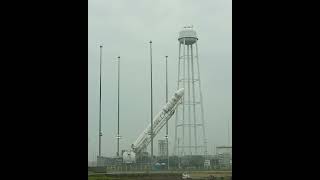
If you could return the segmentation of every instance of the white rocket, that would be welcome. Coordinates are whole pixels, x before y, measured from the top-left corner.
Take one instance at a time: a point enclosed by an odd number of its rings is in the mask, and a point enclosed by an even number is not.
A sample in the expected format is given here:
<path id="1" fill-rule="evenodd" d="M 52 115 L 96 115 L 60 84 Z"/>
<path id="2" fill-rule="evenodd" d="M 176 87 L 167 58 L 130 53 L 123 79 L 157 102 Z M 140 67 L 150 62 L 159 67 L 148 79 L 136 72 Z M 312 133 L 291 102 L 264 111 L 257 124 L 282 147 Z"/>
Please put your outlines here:
<path id="1" fill-rule="evenodd" d="M 175 92 L 175 93 L 170 99 L 160 112 L 153 118 L 153 132 L 154 136 L 152 137 L 155 137 L 161 129 L 172 116 L 174 113 L 177 106 L 184 94 L 184 89 L 182 88 Z M 145 129 L 131 146 L 131 150 L 123 152 L 123 159 L 125 163 L 130 163 L 135 162 L 135 154 L 140 152 L 148 146 L 151 141 L 151 125 L 150 123 L 146 129 Z"/>

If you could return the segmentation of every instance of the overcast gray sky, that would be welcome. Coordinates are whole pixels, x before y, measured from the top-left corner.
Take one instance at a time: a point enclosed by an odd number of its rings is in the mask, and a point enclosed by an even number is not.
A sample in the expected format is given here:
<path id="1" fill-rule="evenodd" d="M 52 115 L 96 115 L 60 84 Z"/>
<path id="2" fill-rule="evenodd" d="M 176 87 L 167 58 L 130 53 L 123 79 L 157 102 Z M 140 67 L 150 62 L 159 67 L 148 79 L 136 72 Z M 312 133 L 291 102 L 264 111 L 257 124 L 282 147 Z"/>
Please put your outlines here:
<path id="1" fill-rule="evenodd" d="M 117 56 L 121 56 L 120 109 L 120 134 L 122 138 L 120 142 L 120 149 L 128 149 L 138 135 L 143 131 L 150 121 L 150 86 L 149 41 L 153 40 L 153 78 L 154 116 L 165 103 L 165 56 L 168 55 L 169 98 L 171 97 L 177 88 L 178 42 L 178 32 L 186 25 L 193 25 L 198 35 L 199 58 L 203 96 L 204 113 L 208 143 L 208 151 L 211 155 L 214 146 L 228 144 L 228 119 L 230 123 L 230 138 L 232 130 L 232 25 L 232 0 L 88 0 L 88 140 L 88 159 L 92 160 L 98 153 L 99 90 L 99 45 L 103 43 L 102 86 L 102 156 L 114 156 L 116 152 L 117 110 Z M 175 118 L 171 118 L 169 125 L 169 151 L 172 152 L 174 140 L 174 122 Z M 156 138 L 154 151 L 157 155 L 157 139 L 163 139 L 165 132 L 165 127 Z"/>

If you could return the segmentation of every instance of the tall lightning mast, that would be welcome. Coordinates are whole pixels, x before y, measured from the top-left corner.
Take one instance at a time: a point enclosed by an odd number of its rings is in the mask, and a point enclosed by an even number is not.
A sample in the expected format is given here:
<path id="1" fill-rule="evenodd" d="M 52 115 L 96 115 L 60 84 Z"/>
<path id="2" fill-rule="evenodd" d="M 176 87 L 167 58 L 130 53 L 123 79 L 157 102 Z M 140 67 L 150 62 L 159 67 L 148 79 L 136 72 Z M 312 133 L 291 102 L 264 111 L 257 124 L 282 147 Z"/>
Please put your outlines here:
<path id="1" fill-rule="evenodd" d="M 101 155 L 101 138 L 102 134 L 101 129 L 101 74 L 102 58 L 102 47 L 104 46 L 100 45 L 100 88 L 99 86 L 100 90 L 99 103 L 99 158 Z"/>

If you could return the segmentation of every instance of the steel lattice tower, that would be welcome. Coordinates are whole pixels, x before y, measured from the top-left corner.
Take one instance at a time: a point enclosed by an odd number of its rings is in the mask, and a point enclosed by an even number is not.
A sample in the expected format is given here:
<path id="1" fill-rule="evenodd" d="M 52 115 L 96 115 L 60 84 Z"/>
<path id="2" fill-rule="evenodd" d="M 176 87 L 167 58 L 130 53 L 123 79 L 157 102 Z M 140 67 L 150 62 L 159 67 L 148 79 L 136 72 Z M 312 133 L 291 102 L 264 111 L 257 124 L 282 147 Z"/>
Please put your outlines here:
<path id="1" fill-rule="evenodd" d="M 176 111 L 175 127 L 175 131 L 174 154 L 179 156 L 190 155 L 207 155 L 207 146 L 205 129 L 203 105 L 203 99 L 202 94 L 201 87 L 198 52 L 197 37 L 196 31 L 193 30 L 193 27 L 184 27 L 184 29 L 179 32 L 179 39 L 178 37 L 179 45 L 178 74 L 177 89 L 184 88 L 185 90 L 184 96 Z"/>

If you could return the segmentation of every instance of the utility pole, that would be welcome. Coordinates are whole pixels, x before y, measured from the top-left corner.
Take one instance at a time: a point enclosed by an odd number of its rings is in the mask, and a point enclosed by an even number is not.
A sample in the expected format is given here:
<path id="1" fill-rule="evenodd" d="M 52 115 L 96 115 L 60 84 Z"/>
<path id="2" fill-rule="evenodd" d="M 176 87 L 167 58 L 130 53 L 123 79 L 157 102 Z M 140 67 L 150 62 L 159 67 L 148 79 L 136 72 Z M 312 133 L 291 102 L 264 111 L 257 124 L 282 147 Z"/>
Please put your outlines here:
<path id="1" fill-rule="evenodd" d="M 152 81 L 152 41 L 150 39 L 150 64 L 151 72 L 150 70 L 151 76 L 151 133 L 150 131 L 151 139 L 151 158 L 150 162 L 151 160 L 150 166 L 151 164 L 151 168 L 152 170 L 153 160 L 153 96 Z"/>

